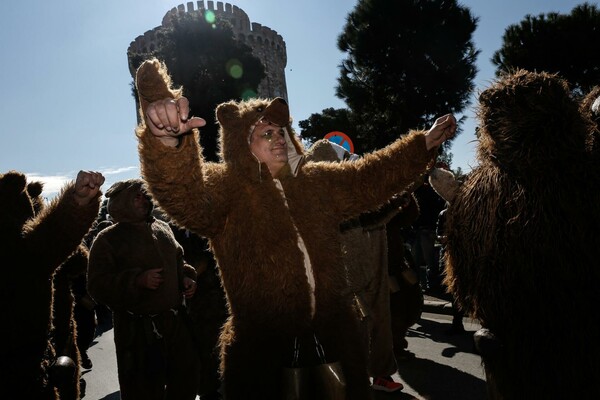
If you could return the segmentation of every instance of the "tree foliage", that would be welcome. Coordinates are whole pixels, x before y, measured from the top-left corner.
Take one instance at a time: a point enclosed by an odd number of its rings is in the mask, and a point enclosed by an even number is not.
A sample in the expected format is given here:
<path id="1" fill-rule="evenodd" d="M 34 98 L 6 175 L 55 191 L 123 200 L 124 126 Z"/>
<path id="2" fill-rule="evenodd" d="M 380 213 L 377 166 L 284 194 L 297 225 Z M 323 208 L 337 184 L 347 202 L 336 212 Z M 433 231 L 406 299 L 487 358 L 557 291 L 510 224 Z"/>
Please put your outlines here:
<path id="1" fill-rule="evenodd" d="M 579 94 L 588 92 L 600 82 L 600 13 L 596 5 L 585 3 L 574 7 L 570 14 L 561 14 L 555 13 L 541 14 L 536 17 L 528 15 L 518 24 L 511 25 L 505 30 L 502 47 L 492 56 L 492 63 L 497 66 L 496 76 L 521 68 L 532 71 L 557 73 L 570 82 L 573 91 Z"/>
<path id="2" fill-rule="evenodd" d="M 320 114 L 316 113 L 311 115 L 307 120 L 299 121 L 299 126 L 301 130 L 301 137 L 311 143 L 323 138 L 328 133 L 334 131 L 340 131 L 353 138 L 356 132 L 352 118 L 352 113 L 346 109 L 340 109 L 328 108 L 323 110 Z M 355 152 L 359 152 L 356 149 L 360 144 L 353 141 L 355 148 Z"/>
<path id="3" fill-rule="evenodd" d="M 471 93 L 474 87 L 473 80 L 477 72 L 475 63 L 478 52 L 472 41 L 472 36 L 477 24 L 477 19 L 471 15 L 470 10 L 451 0 L 359 0 L 357 5 L 347 18 L 345 27 L 338 39 L 338 48 L 347 54 L 340 67 L 340 76 L 338 80 L 337 95 L 345 101 L 353 114 L 356 128 L 356 140 L 362 144 L 362 151 L 370 151 L 385 146 L 412 128 L 423 128 L 432 124 L 435 118 L 450 112 L 454 113 L 462 111 L 468 104 Z"/>
<path id="4" fill-rule="evenodd" d="M 239 100 L 256 96 L 258 85 L 265 75 L 264 69 L 260 61 L 252 55 L 250 47 L 235 40 L 228 21 L 221 21 L 215 24 L 207 22 L 202 13 L 181 13 L 171 28 L 160 28 L 157 49 L 150 53 L 134 54 L 130 56 L 133 67 L 137 69 L 143 60 L 154 56 L 166 63 L 175 85 L 184 87 L 184 95 L 190 100 L 191 114 L 205 118 L 207 122 L 206 127 L 202 128 L 201 143 L 204 148 L 204 156 L 209 160 L 217 160 L 218 138 L 218 128 L 215 122 L 215 109 L 218 104 L 233 99 Z"/>

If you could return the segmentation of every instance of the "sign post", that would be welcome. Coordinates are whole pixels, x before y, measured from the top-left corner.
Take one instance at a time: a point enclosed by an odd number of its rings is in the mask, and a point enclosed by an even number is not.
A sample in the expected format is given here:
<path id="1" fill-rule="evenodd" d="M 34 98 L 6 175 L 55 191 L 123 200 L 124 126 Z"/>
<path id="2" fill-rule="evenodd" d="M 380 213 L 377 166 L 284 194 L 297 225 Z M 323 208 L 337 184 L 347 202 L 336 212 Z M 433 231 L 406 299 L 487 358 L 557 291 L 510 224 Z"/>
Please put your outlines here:
<path id="1" fill-rule="evenodd" d="M 325 135 L 324 138 L 345 148 L 350 154 L 354 154 L 354 146 L 352 141 L 349 136 L 342 132 L 336 131 L 332 131 Z"/>

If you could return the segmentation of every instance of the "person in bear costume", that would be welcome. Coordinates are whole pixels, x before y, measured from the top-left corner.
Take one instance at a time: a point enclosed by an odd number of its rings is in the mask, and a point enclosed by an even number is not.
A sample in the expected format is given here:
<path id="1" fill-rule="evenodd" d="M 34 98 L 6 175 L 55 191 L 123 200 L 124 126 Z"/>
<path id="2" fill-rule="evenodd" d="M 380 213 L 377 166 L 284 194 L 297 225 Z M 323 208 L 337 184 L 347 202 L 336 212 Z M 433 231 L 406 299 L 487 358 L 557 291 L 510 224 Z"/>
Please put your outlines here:
<path id="1" fill-rule="evenodd" d="M 595 303 L 600 275 L 596 253 L 600 245 L 599 174 L 593 169 L 589 142 L 592 131 L 590 120 L 579 110 L 566 81 L 556 75 L 520 70 L 501 78 L 480 94 L 479 101 L 479 140 L 477 150 L 479 164 L 459 188 L 447 211 L 446 285 L 466 314 L 479 320 L 483 328 L 475 334 L 476 347 L 482 358 L 490 399 L 567 399 L 600 397 L 597 375 L 600 368 L 600 312 Z"/>
<path id="2" fill-rule="evenodd" d="M 58 397 L 51 377 L 61 380 L 63 372 L 67 372 L 67 380 L 72 379 L 70 374 L 75 372 L 73 362 L 62 359 L 55 360 L 55 352 L 49 338 L 53 297 L 52 277 L 56 269 L 76 250 L 98 214 L 100 191 L 104 178 L 100 173 L 80 171 L 75 181 L 67 184 L 59 195 L 34 216 L 34 202 L 27 190 L 27 179 L 23 173 L 11 171 L 0 175 L 0 249 L 5 267 L 0 287 L 0 304 L 4 311 L 3 323 L 0 327 L 1 358 L 7 364 L 0 376 L 0 384 L 5 393 L 12 393 L 23 399 L 54 399 Z M 64 366 L 68 371 L 61 372 L 60 366 Z M 56 367 L 49 367 L 54 363 Z"/>
<path id="3" fill-rule="evenodd" d="M 76 278 L 87 273 L 88 250 L 82 243 L 75 252 L 56 270 L 53 279 L 54 292 L 51 336 L 53 345 L 57 356 L 66 356 L 72 359 L 75 365 L 75 378 L 70 385 L 63 385 L 59 390 L 60 400 L 76 400 L 85 395 L 85 382 L 82 378 L 81 370 L 82 364 L 82 352 L 79 346 L 79 332 L 80 328 L 75 317 L 75 297 L 73 291 L 73 284 Z"/>
<path id="4" fill-rule="evenodd" d="M 82 243 L 78 248 L 60 267 L 56 269 L 53 278 L 52 318 L 50 335 L 52 344 L 57 357 L 66 356 L 73 361 L 74 372 L 73 379 L 57 387 L 61 400 L 78 399 L 85 395 L 85 381 L 81 379 L 81 356 L 78 344 L 79 336 L 79 326 L 76 322 L 74 314 L 74 297 L 72 291 L 72 282 L 75 276 L 86 274 L 88 251 Z M 39 214 L 44 208 L 46 203 L 42 195 L 43 183 L 34 181 L 27 184 L 27 192 L 31 199 L 34 211 L 34 216 Z"/>
<path id="5" fill-rule="evenodd" d="M 403 384 L 394 381 L 392 376 L 397 372 L 397 365 L 394 353 L 390 306 L 390 289 L 388 271 L 388 249 L 386 225 L 400 210 L 400 196 L 394 196 L 391 200 L 375 210 L 364 213 L 341 224 L 340 229 L 343 257 L 347 272 L 348 289 L 360 320 L 365 353 L 368 361 L 368 371 L 373 380 L 372 389 L 389 392 L 393 392 L 403 389 Z M 358 155 L 351 153 L 343 147 L 326 139 L 322 139 L 315 142 L 305 153 L 305 160 L 310 161 L 342 162 L 347 160 L 352 161 L 359 159 Z"/>
<path id="6" fill-rule="evenodd" d="M 371 395 L 365 357 L 361 351 L 356 317 L 347 298 L 339 236 L 339 226 L 341 222 L 383 203 L 425 171 L 435 160 L 438 146 L 455 133 L 456 121 L 452 115 L 440 117 L 429 131 L 416 131 L 384 148 L 352 163 L 304 163 L 302 146 L 292 132 L 288 106 L 283 99 L 255 99 L 239 102 L 231 101 L 218 105 L 216 115 L 220 128 L 220 162 L 212 163 L 203 160 L 197 129 L 206 123 L 202 118 L 188 118 L 189 105 L 181 90 L 173 89 L 165 66 L 155 59 L 144 61 L 136 72 L 136 83 L 140 104 L 141 123 L 137 130 L 142 173 L 154 198 L 178 225 L 208 238 L 218 265 L 230 315 L 223 328 L 220 339 L 221 363 L 225 395 L 228 400 L 245 399 L 282 399 L 282 368 L 291 363 L 294 342 L 298 337 L 303 354 L 311 353 L 315 345 L 305 344 L 316 333 L 328 359 L 340 361 L 346 379 L 348 399 L 368 399 Z"/>

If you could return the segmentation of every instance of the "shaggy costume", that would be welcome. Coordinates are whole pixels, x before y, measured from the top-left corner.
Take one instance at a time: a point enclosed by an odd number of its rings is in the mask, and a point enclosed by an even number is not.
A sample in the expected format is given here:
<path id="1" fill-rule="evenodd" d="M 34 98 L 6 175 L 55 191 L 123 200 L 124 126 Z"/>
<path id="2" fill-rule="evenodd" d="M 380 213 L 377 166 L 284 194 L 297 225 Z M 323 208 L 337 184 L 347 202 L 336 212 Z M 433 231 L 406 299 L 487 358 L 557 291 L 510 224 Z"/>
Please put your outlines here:
<path id="1" fill-rule="evenodd" d="M 8 363 L 0 376 L 0 385 L 6 393 L 17 394 L 19 399 L 56 399 L 57 395 L 49 379 L 49 365 L 54 361 L 55 353 L 49 337 L 53 296 L 52 277 L 55 271 L 77 248 L 96 217 L 99 209 L 99 196 L 84 206 L 79 206 L 74 199 L 74 183 L 68 184 L 57 197 L 34 217 L 34 205 L 42 206 L 40 197 L 33 202 L 27 191 L 25 175 L 12 171 L 0 176 L 0 251 L 3 261 L 3 276 L 0 286 L 0 302 L 4 315 L 0 331 L 0 341 L 3 345 L 0 351 L 0 358 Z"/>
<path id="2" fill-rule="evenodd" d="M 227 399 L 282 399 L 279 377 L 282 368 L 291 362 L 294 338 L 316 332 L 329 358 L 340 360 L 346 376 L 348 399 L 369 399 L 370 391 L 365 359 L 359 347 L 357 319 L 347 298 L 345 275 L 340 248 L 339 227 L 341 222 L 383 203 L 425 171 L 436 155 L 435 150 L 427 151 L 424 132 L 414 132 L 383 149 L 352 163 L 304 163 L 300 142 L 292 134 L 287 104 L 281 99 L 268 100 L 257 99 L 239 103 L 231 101 L 217 106 L 216 114 L 220 127 L 221 163 L 210 163 L 203 160 L 197 131 L 182 137 L 177 148 L 164 146 L 142 123 L 137 130 L 142 172 L 154 197 L 160 205 L 179 225 L 208 238 L 217 261 L 230 312 L 221 336 L 222 371 Z M 287 128 L 289 164 L 273 177 L 265 164 L 260 164 L 250 151 L 248 140 L 253 125 L 262 117 Z M 172 89 L 166 70 L 156 59 L 140 65 L 136 78 L 142 116 L 149 103 L 169 97 L 179 97 L 181 93 Z"/>
<path id="3" fill-rule="evenodd" d="M 371 377 L 384 377 L 393 375 L 397 370 L 394 354 L 391 326 L 388 268 L 388 250 L 385 223 L 399 211 L 395 202 L 389 202 L 377 210 L 365 213 L 342 223 L 340 227 L 343 261 L 347 269 L 348 291 L 352 297 L 362 325 L 365 354 L 368 360 L 368 372 Z M 338 162 L 349 159 L 352 155 L 342 147 L 325 139 L 316 142 L 306 153 L 306 161 L 319 161 Z"/>
<path id="4" fill-rule="evenodd" d="M 597 379 L 600 368 L 600 311 L 595 303 L 600 275 L 596 253 L 600 247 L 599 176 L 590 167 L 589 137 L 592 131 L 588 119 L 583 116 L 569 92 L 567 83 L 553 75 L 519 71 L 496 82 L 480 96 L 479 164 L 460 187 L 448 210 L 447 224 L 446 283 L 466 313 L 479 320 L 486 330 L 475 335 L 485 368 L 490 397 L 494 399 L 584 399 L 600 398 L 600 386 Z"/>
<path id="5" fill-rule="evenodd" d="M 171 399 L 175 400 L 194 399 L 196 395 L 195 381 L 197 361 L 190 332 L 185 320 L 186 310 L 182 307 L 183 295 L 183 280 L 185 276 L 195 279 L 195 269 L 184 263 L 182 247 L 177 243 L 169 225 L 165 222 L 151 217 L 149 208 L 148 215 L 140 215 L 134 205 L 134 200 L 144 185 L 140 180 L 133 179 L 114 184 L 105 194 L 109 198 L 108 211 L 115 223 L 98 234 L 90 250 L 88 272 L 88 291 L 95 300 L 110 307 L 113 311 L 115 348 L 117 357 L 118 375 L 122 399 Z M 156 290 L 149 289 L 138 284 L 137 279 L 144 270 L 163 267 L 161 274 L 164 280 Z"/>
<path id="6" fill-rule="evenodd" d="M 79 276 L 87 274 L 88 250 L 84 245 L 80 245 L 75 253 L 56 270 L 53 281 L 54 290 L 53 313 L 51 337 L 57 356 L 67 356 L 75 362 L 75 377 L 71 385 L 59 388 L 60 400 L 74 400 L 79 399 L 81 394 L 85 393 L 81 386 L 81 355 L 78 343 L 78 332 L 79 328 L 75 319 L 75 299 L 72 288 L 74 280 Z"/>

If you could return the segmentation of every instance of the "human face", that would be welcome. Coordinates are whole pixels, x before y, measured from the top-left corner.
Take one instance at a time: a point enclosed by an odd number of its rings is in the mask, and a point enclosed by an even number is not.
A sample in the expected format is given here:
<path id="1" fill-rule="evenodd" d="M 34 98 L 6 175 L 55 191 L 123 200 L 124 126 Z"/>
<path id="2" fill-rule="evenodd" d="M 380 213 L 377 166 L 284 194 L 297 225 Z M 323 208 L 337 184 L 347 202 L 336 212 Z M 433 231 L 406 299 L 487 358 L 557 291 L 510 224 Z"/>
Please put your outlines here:
<path id="1" fill-rule="evenodd" d="M 286 133 L 284 128 L 276 125 L 265 119 L 261 119 L 257 123 L 250 136 L 250 141 L 249 145 L 251 151 L 258 160 L 265 163 L 269 169 L 273 176 L 288 162 L 287 145 L 285 137 Z"/>
<path id="2" fill-rule="evenodd" d="M 144 218 L 148 216 L 151 210 L 151 205 L 149 197 L 140 189 L 136 194 L 134 198 L 134 205 L 136 213 L 139 217 Z"/>

